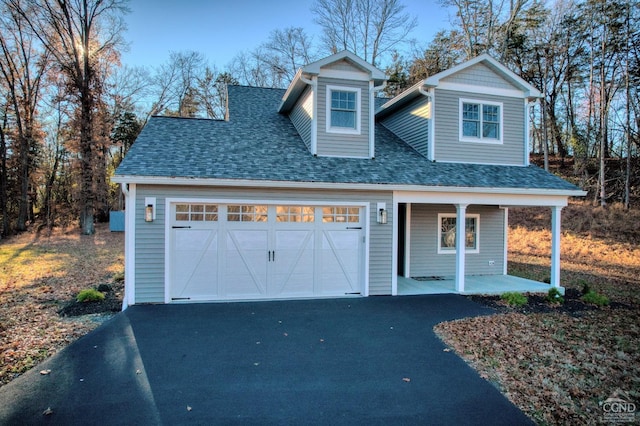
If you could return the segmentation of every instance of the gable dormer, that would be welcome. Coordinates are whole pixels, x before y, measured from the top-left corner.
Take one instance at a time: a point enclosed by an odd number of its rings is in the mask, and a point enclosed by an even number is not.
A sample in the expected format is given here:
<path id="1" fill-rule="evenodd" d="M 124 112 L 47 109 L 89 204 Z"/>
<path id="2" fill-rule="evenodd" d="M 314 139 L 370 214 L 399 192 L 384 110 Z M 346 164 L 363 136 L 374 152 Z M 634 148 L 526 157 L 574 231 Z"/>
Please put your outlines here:
<path id="1" fill-rule="evenodd" d="M 299 70 L 286 92 L 280 105 L 279 112 L 289 116 L 311 154 L 319 156 L 365 158 L 375 157 L 374 112 L 374 100 L 375 92 L 383 88 L 387 78 L 383 72 L 350 52 L 343 51 L 307 65 Z"/>
<path id="2" fill-rule="evenodd" d="M 379 121 L 429 160 L 441 162 L 495 164 L 500 165 L 528 165 L 529 132 L 528 127 L 528 105 L 541 96 L 539 91 L 486 53 L 475 58 L 425 79 L 384 104 L 377 112 L 376 117 Z"/>

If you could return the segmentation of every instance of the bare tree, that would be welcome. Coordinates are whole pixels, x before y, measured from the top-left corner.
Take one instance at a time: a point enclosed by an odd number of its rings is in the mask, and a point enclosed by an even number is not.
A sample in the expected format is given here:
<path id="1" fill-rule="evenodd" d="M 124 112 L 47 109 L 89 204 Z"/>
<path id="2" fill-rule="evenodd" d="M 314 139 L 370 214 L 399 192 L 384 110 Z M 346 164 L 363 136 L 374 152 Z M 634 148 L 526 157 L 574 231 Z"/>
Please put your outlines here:
<path id="1" fill-rule="evenodd" d="M 235 56 L 228 66 L 230 74 L 234 76 L 240 83 L 252 86 L 284 88 L 290 83 L 299 68 L 315 60 L 315 55 L 312 51 L 312 40 L 302 28 L 296 27 L 289 27 L 282 30 L 276 30 L 272 31 L 268 40 L 249 52 L 242 52 Z"/>
<path id="2" fill-rule="evenodd" d="M 94 142 L 95 110 L 105 76 L 100 74 L 100 62 L 117 63 L 119 55 L 117 49 L 123 42 L 121 36 L 125 28 L 122 14 L 127 11 L 125 0 L 6 0 L 22 16 L 51 55 L 59 71 L 66 77 L 69 93 L 75 98 L 79 111 L 78 115 L 79 139 L 78 147 L 81 173 L 79 204 L 81 230 L 83 234 L 91 234 L 95 233 L 94 222 L 94 205 L 96 198 L 93 172 L 95 152 Z"/>
<path id="3" fill-rule="evenodd" d="M 404 11 L 406 7 L 398 0 L 317 0 L 312 7 L 312 13 L 316 16 L 315 20 L 322 28 L 322 40 L 325 50 L 331 53 L 335 53 L 340 50 L 348 50 L 358 55 L 371 64 L 378 65 L 385 54 L 390 54 L 402 44 L 408 42 L 408 35 L 417 25 L 417 19 Z"/>
<path id="4" fill-rule="evenodd" d="M 155 89 L 156 99 L 150 115 L 163 114 L 187 117 L 197 115 L 199 105 L 195 94 L 199 78 L 203 76 L 207 66 L 205 57 L 202 53 L 194 51 L 183 51 L 179 52 L 171 52 L 168 61 L 160 65 L 152 78 L 152 85 Z"/>
<path id="5" fill-rule="evenodd" d="M 17 179 L 19 183 L 19 205 L 16 226 L 17 231 L 25 231 L 29 210 L 29 187 L 33 166 L 36 140 L 38 136 L 36 117 L 36 113 L 41 91 L 41 83 L 49 64 L 47 53 L 42 49 L 37 40 L 30 32 L 27 24 L 18 12 L 2 2 L 0 6 L 2 13 L 0 20 L 0 75 L 4 78 L 8 91 L 11 106 L 13 129 L 12 135 L 15 140 L 15 151 L 19 158 L 17 165 L 18 172 Z"/>
<path id="6" fill-rule="evenodd" d="M 289 27 L 282 30 L 274 30 L 270 35 L 269 39 L 264 45 L 265 49 L 267 53 L 266 58 L 273 71 L 279 74 L 283 74 L 287 82 L 291 81 L 299 68 L 315 60 L 314 54 L 312 52 L 312 40 L 301 27 Z"/>
<path id="7" fill-rule="evenodd" d="M 453 7 L 456 11 L 456 17 L 453 25 L 460 28 L 465 40 L 465 51 L 467 60 L 487 51 L 504 60 L 514 27 L 529 0 L 497 0 L 439 0 L 444 7 Z"/>

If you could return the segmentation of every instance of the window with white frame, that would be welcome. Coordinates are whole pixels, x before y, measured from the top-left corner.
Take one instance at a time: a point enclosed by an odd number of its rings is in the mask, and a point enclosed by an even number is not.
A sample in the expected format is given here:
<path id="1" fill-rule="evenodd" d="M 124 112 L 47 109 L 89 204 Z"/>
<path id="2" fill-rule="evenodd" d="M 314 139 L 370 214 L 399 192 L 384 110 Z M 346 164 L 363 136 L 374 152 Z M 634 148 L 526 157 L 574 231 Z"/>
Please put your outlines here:
<path id="1" fill-rule="evenodd" d="M 502 143 L 502 104 L 493 102 L 460 99 L 460 140 L 473 142 Z"/>
<path id="2" fill-rule="evenodd" d="M 456 214 L 438 214 L 438 254 L 456 254 L 456 228 L 457 218 Z M 465 218 L 465 241 L 466 253 L 479 253 L 479 214 L 467 214 Z"/>
<path id="3" fill-rule="evenodd" d="M 336 133 L 343 133 L 360 134 L 361 110 L 360 112 L 361 94 L 359 88 L 353 88 L 338 86 L 327 86 L 327 123 L 326 128 L 327 132 Z"/>

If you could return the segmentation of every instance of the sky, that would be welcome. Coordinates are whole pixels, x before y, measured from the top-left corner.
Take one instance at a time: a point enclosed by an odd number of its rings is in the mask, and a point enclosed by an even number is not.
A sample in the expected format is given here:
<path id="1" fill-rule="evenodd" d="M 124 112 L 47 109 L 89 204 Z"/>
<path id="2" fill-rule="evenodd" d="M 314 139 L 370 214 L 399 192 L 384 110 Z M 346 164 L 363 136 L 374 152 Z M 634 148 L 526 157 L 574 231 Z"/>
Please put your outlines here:
<path id="1" fill-rule="evenodd" d="M 272 30 L 290 27 L 301 27 L 314 38 L 314 44 L 318 44 L 320 39 L 320 29 L 313 21 L 313 16 L 310 10 L 315 0 L 130 0 L 129 6 L 131 11 L 125 18 L 128 28 L 125 39 L 129 44 L 129 51 L 123 54 L 122 60 L 124 65 L 155 67 L 167 61 L 170 51 L 201 51 L 211 64 L 222 70 L 238 52 L 252 50 L 268 39 Z M 437 31 L 450 27 L 448 12 L 434 0 L 402 0 L 407 12 L 417 17 L 419 26 L 410 34 L 424 46 Z"/>

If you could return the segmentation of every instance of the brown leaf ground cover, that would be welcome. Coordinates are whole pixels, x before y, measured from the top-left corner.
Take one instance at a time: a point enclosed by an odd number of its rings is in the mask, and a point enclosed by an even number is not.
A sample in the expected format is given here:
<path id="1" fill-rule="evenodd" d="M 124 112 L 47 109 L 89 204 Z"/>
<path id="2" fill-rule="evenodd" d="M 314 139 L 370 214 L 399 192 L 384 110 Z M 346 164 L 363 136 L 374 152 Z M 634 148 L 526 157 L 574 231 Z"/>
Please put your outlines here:
<path id="1" fill-rule="evenodd" d="M 619 208 L 594 209 L 585 204 L 573 204 L 563 210 L 562 263 L 562 284 L 568 289 L 564 306 L 550 305 L 543 298 L 530 295 L 528 304 L 520 309 L 507 307 L 495 297 L 475 298 L 478 302 L 495 307 L 496 315 L 439 324 L 435 329 L 443 340 L 480 372 L 482 376 L 496 384 L 509 398 L 539 424 L 593 424 L 603 419 L 600 402 L 619 391 L 638 405 L 640 401 L 640 322 L 638 314 L 640 303 L 640 256 L 639 211 L 626 212 Z M 123 233 L 109 233 L 107 226 L 98 226 L 95 236 L 80 236 L 78 230 L 30 233 L 0 242 L 0 385 L 6 383 L 94 328 L 114 310 L 120 310 L 122 296 L 123 249 Z M 548 209 L 511 209 L 510 214 L 510 230 L 509 273 L 542 281 L 549 278 L 550 241 Z M 111 289 L 102 303 L 89 305 L 73 303 L 77 293 L 84 288 L 96 288 L 100 284 L 108 284 Z M 602 308 L 583 303 L 580 292 L 585 285 L 611 298 L 611 306 Z"/>
<path id="2" fill-rule="evenodd" d="M 80 236 L 78 229 L 45 231 L 26 233 L 0 242 L 0 384 L 6 383 L 96 327 L 115 310 L 121 310 L 123 286 L 122 281 L 117 279 L 123 273 L 124 257 L 123 251 L 124 241 L 122 233 L 110 233 L 107 225 L 98 225 L 94 236 Z M 74 310 L 76 294 L 82 289 L 94 288 L 101 284 L 108 285 L 110 289 L 104 303 L 84 304 Z M 69 316 L 78 313 L 89 313 L 94 315 Z"/>
<path id="3" fill-rule="evenodd" d="M 529 303 L 521 308 L 509 308 L 495 297 L 473 298 L 479 302 L 496 308 L 495 315 L 438 324 L 435 329 L 442 339 L 535 421 L 540 424 L 595 424 L 605 420 L 601 403 L 612 395 L 620 394 L 638 406 L 640 401 L 640 282 L 639 211 L 626 212 L 615 206 L 608 209 L 593 208 L 583 203 L 574 203 L 563 210 L 562 263 L 561 284 L 567 288 L 566 305 L 552 305 L 545 302 L 544 298 L 529 295 Z M 550 250 L 549 209 L 514 209 L 510 211 L 509 254 L 509 274 L 543 281 L 549 277 Z M 610 298 L 611 306 L 599 307 L 585 303 L 580 299 L 585 286 Z"/>

